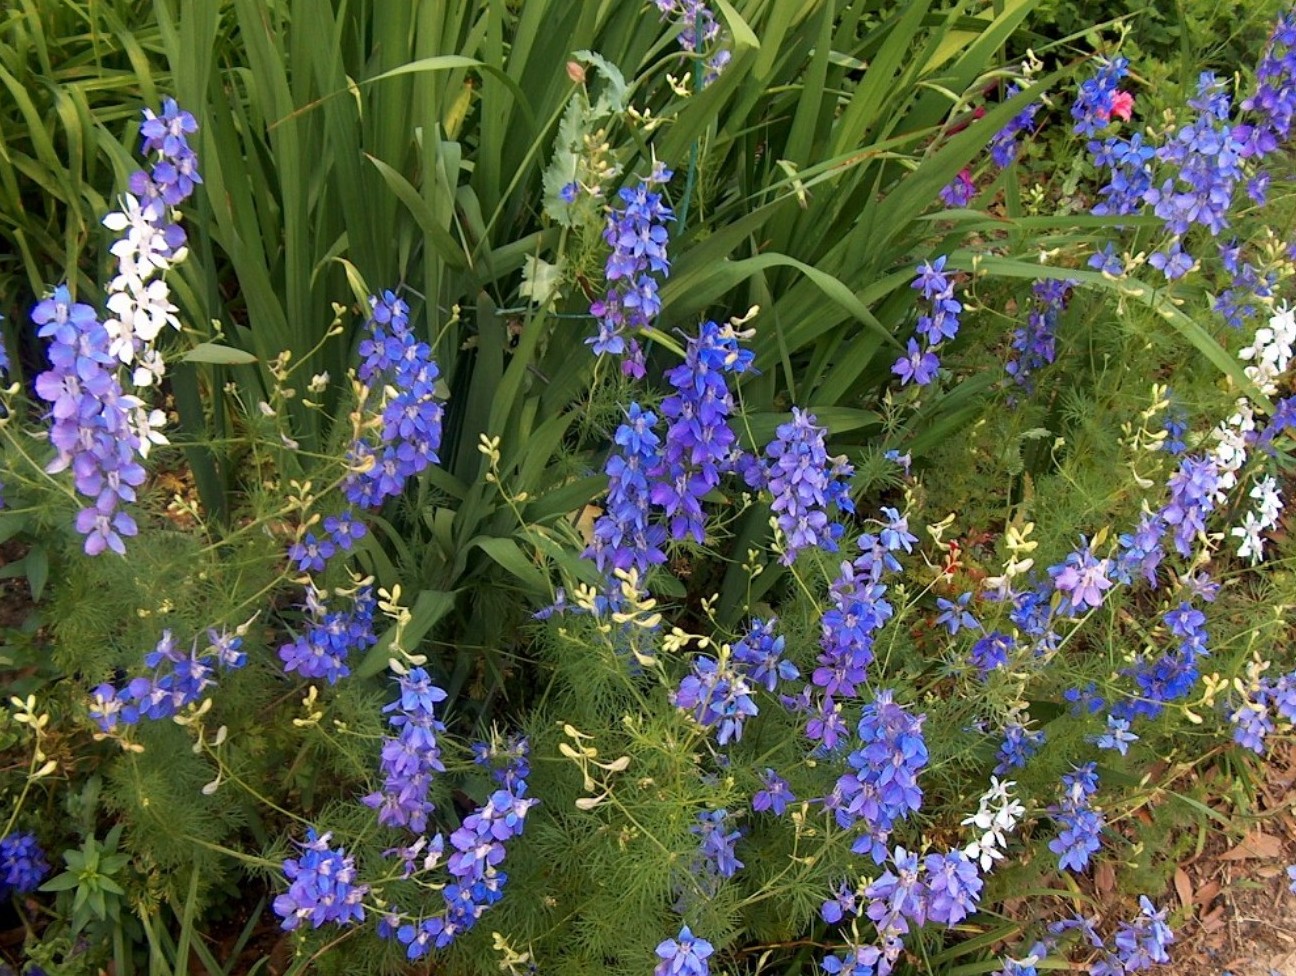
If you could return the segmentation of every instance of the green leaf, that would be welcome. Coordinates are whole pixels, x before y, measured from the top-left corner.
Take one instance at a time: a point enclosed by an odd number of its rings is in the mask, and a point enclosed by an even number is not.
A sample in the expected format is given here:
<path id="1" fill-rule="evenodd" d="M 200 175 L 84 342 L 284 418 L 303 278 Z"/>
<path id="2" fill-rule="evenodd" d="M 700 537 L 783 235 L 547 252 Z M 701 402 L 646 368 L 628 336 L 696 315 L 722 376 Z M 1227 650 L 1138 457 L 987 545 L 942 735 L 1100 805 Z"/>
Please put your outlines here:
<path id="1" fill-rule="evenodd" d="M 189 350 L 181 357 L 181 361 L 186 362 L 219 365 L 249 365 L 259 361 L 256 356 L 242 349 L 210 342 L 203 342 Z"/>
<path id="2" fill-rule="evenodd" d="M 42 545 L 36 545 L 30 550 L 25 558 L 26 568 L 26 574 L 33 602 L 39 602 L 47 582 L 49 574 L 49 561 L 47 549 Z"/>
<path id="3" fill-rule="evenodd" d="M 548 576 L 538 568 L 532 560 L 526 556 L 516 542 L 509 538 L 479 536 L 471 540 L 465 548 L 479 548 L 532 592 L 546 598 L 550 592 L 550 582 Z"/>
<path id="4" fill-rule="evenodd" d="M 69 871 L 60 874 L 51 879 L 40 886 L 39 891 L 54 892 L 69 890 L 77 887 L 80 882 L 78 875 Z"/>
<path id="5" fill-rule="evenodd" d="M 413 651 L 431 628 L 453 609 L 457 591 L 429 590 L 421 591 L 410 611 L 410 618 L 401 637 L 402 646 L 408 651 Z M 355 668 L 355 674 L 362 678 L 372 677 L 383 671 L 392 655 L 391 646 L 396 637 L 396 628 L 394 624 L 366 654 L 360 665 Z"/>

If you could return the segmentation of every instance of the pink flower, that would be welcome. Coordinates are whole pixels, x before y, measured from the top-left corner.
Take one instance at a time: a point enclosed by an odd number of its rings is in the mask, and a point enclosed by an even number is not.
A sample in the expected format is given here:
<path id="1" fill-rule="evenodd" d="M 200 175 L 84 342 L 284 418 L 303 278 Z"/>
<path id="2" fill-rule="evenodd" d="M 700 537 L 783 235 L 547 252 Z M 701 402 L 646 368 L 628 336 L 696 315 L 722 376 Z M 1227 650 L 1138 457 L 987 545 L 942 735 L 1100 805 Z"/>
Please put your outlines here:
<path id="1" fill-rule="evenodd" d="M 1124 91 L 1117 91 L 1112 94 L 1111 106 L 1108 114 L 1112 117 L 1120 118 L 1125 121 L 1130 121 L 1134 104 L 1134 97 L 1132 93 Z"/>

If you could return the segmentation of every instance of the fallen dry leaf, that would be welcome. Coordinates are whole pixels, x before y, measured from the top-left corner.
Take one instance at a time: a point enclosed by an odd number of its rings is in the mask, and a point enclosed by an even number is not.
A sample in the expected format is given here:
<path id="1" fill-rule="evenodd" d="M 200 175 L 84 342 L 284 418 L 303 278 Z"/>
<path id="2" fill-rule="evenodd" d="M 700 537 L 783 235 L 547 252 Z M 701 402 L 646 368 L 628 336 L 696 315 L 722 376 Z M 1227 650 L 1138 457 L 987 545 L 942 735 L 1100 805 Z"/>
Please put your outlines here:
<path id="1" fill-rule="evenodd" d="M 1174 883 L 1175 889 L 1181 903 L 1184 908 L 1191 908 L 1193 901 L 1193 887 L 1188 875 L 1182 868 L 1176 868 L 1174 875 Z"/>
<path id="2" fill-rule="evenodd" d="M 1195 892 L 1194 901 L 1203 909 L 1209 906 L 1219 894 L 1221 890 L 1220 882 L 1212 880 L 1204 885 Z"/>
<path id="3" fill-rule="evenodd" d="M 1282 841 L 1257 829 L 1248 834 L 1238 845 L 1219 856 L 1220 860 L 1271 859 L 1280 857 L 1283 849 Z"/>

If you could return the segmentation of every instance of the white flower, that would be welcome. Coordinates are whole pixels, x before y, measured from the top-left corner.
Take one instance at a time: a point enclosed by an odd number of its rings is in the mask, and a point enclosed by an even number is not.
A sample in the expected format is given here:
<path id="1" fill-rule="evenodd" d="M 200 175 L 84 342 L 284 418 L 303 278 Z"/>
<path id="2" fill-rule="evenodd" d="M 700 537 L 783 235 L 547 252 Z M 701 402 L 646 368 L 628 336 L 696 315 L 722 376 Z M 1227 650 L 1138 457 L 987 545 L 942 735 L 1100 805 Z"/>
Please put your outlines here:
<path id="1" fill-rule="evenodd" d="M 1258 502 L 1256 509 L 1259 516 L 1259 522 L 1262 528 L 1270 528 L 1276 525 L 1283 508 L 1283 503 L 1278 485 L 1273 476 L 1266 476 L 1254 485 L 1250 493 L 1250 497 Z"/>
<path id="2" fill-rule="evenodd" d="M 1254 512 L 1249 511 L 1244 514 L 1242 524 L 1233 528 L 1230 534 L 1241 539 L 1238 551 L 1239 558 L 1249 558 L 1254 565 L 1263 559 L 1264 538 L 1260 535 L 1263 527 Z"/>
<path id="3" fill-rule="evenodd" d="M 159 428 L 165 425 L 166 419 L 164 412 L 159 409 L 148 410 L 142 404 L 131 413 L 131 427 L 139 440 L 139 454 L 146 459 L 153 445 L 165 445 L 170 443 L 168 439 Z"/>

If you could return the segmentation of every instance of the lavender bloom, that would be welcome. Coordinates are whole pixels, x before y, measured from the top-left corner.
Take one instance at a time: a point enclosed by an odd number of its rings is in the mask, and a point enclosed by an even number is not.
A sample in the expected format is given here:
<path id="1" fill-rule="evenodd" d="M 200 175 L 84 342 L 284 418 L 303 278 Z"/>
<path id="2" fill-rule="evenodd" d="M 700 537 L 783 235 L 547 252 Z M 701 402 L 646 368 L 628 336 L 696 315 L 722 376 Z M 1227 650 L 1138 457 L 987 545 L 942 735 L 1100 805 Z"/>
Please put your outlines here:
<path id="1" fill-rule="evenodd" d="M 775 816 L 782 816 L 789 805 L 796 802 L 796 798 L 787 782 L 771 768 L 766 768 L 761 777 L 762 788 L 753 795 L 751 805 L 754 812 L 772 811 Z"/>
<path id="2" fill-rule="evenodd" d="M 1174 942 L 1174 934 L 1165 921 L 1167 909 L 1158 911 L 1146 896 L 1140 896 L 1141 913 L 1134 920 L 1121 923 L 1113 939 L 1115 946 L 1112 974 L 1140 971 L 1170 961 L 1165 947 Z"/>
<path id="3" fill-rule="evenodd" d="M 1178 175 L 1145 192 L 1146 200 L 1176 238 L 1186 234 L 1192 225 L 1205 226 L 1215 237 L 1228 226 L 1228 216 L 1236 184 L 1243 179 L 1242 161 L 1245 147 L 1234 139 L 1232 131 L 1224 121 L 1229 115 L 1229 99 L 1212 72 L 1203 72 L 1199 79 L 1197 97 L 1189 103 L 1200 112 L 1192 124 L 1180 127 L 1157 152 L 1158 160 L 1176 167 Z M 1180 254 L 1177 240 L 1169 253 L 1153 255 L 1149 260 L 1172 280 L 1192 265 L 1192 258 Z"/>
<path id="4" fill-rule="evenodd" d="M 1175 549 L 1186 558 L 1191 555 L 1193 542 L 1205 529 L 1205 519 L 1214 509 L 1214 497 L 1219 487 L 1219 478 L 1215 463 L 1210 458 L 1184 457 L 1175 474 L 1166 482 L 1170 492 L 1170 499 L 1158 514 L 1173 530 Z"/>
<path id="5" fill-rule="evenodd" d="M 1104 600 L 1105 591 L 1113 585 L 1107 574 L 1110 570 L 1111 561 L 1105 558 L 1100 560 L 1095 557 L 1088 543 L 1082 538 L 1082 546 L 1068 555 L 1063 564 L 1051 567 L 1048 571 L 1053 580 L 1055 590 L 1064 596 L 1059 610 L 1069 616 L 1100 607 Z"/>
<path id="6" fill-rule="evenodd" d="M 155 721 L 173 717 L 202 698 L 216 683 L 216 666 L 226 671 L 239 669 L 246 665 L 246 653 L 242 651 L 242 627 L 232 633 L 208 629 L 208 647 L 199 655 L 196 637 L 188 653 L 179 649 L 170 631 L 165 629 L 156 647 L 144 657 L 144 664 L 154 672 L 150 677 L 136 676 L 120 689 L 109 683 L 102 684 L 93 690 L 89 709 L 90 717 L 104 733 L 115 733 L 119 724 L 134 725 L 144 719 Z"/>
<path id="7" fill-rule="evenodd" d="M 950 183 L 939 191 L 939 197 L 949 208 L 966 208 L 976 194 L 976 186 L 968 169 L 962 169 Z"/>
<path id="8" fill-rule="evenodd" d="M 1009 656 L 1016 648 L 1016 642 L 1012 636 L 995 631 L 983 636 L 975 642 L 970 652 L 970 660 L 977 668 L 983 680 L 992 671 L 1005 666 L 1008 662 Z"/>
<path id="9" fill-rule="evenodd" d="M 689 830 L 701 839 L 694 871 L 714 879 L 731 877 L 745 865 L 736 858 L 735 844 L 742 836 L 738 829 L 728 830 L 727 826 L 730 816 L 726 809 L 700 812 L 697 816 L 698 823 Z"/>
<path id="10" fill-rule="evenodd" d="M 352 608 L 348 611 L 330 611 L 320 601 L 313 585 L 308 584 L 307 608 L 310 615 L 310 627 L 291 642 L 281 646 L 278 653 L 286 672 L 296 671 L 304 678 L 317 679 L 324 678 L 332 685 L 350 673 L 346 663 L 352 651 L 364 651 L 378 642 L 373 626 L 376 601 L 369 587 L 362 587 L 352 596 Z"/>
<path id="11" fill-rule="evenodd" d="M 287 858 L 283 866 L 284 874 L 290 882 L 288 892 L 278 895 L 273 904 L 274 911 L 283 919 L 282 929 L 293 931 L 304 921 L 309 921 L 315 929 L 328 922 L 343 926 L 355 922 L 362 922 L 365 917 L 363 899 L 368 892 L 368 885 L 355 884 L 356 870 L 353 858 L 346 856 L 343 849 L 332 850 L 328 847 L 331 832 L 318 836 L 314 828 L 309 828 L 300 859 Z"/>
<path id="12" fill-rule="evenodd" d="M 865 896 L 869 901 L 865 914 L 875 923 L 879 936 L 884 940 L 897 940 L 908 933 L 910 922 L 920 927 L 926 922 L 928 905 L 927 892 L 923 883 L 918 855 L 898 846 L 890 855 L 894 872 L 889 868 L 866 889 Z"/>
<path id="13" fill-rule="evenodd" d="M 110 336 L 90 306 L 73 302 L 66 286 L 58 286 L 51 297 L 39 303 L 31 314 L 40 336 L 51 340 L 49 349 L 50 369 L 36 376 L 35 393 L 50 405 L 50 440 L 57 454 L 46 470 L 53 473 L 71 468 L 75 489 L 93 503 L 78 514 L 75 526 L 86 538 L 84 548 L 87 555 L 97 555 L 108 549 L 124 555 L 123 536 L 134 536 L 138 530 L 133 518 L 118 506 L 136 500 L 135 488 L 143 483 L 147 474 L 137 458 L 143 453 L 136 420 L 140 401 L 125 394 L 116 375 L 116 360 L 109 352 Z"/>
<path id="14" fill-rule="evenodd" d="M 1128 58 L 1118 57 L 1110 61 L 1101 64 L 1094 76 L 1082 83 L 1076 101 L 1071 110 L 1072 117 L 1076 120 L 1073 132 L 1090 137 L 1107 126 L 1110 122 L 1120 81 L 1128 74 Z"/>
<path id="15" fill-rule="evenodd" d="M 446 948 L 461 934 L 472 929 L 483 914 L 502 898 L 507 876 L 499 868 L 506 855 L 505 842 L 523 833 L 527 813 L 538 801 L 525 797 L 528 747 L 525 740 L 515 739 L 502 749 L 492 746 L 473 748 L 479 761 L 487 763 L 503 762 L 493 777 L 505 787 L 493 792 L 484 804 L 465 818 L 448 840 L 453 851 L 445 864 L 453 880 L 441 890 L 445 913 L 398 925 L 386 925 L 382 931 L 407 946 L 407 958 L 412 961 L 426 956 L 433 948 Z M 427 692 L 420 691 L 427 705 Z"/>
<path id="16" fill-rule="evenodd" d="M 672 173 L 663 167 L 658 167 L 635 188 L 623 187 L 618 194 L 623 206 L 609 214 L 603 236 L 612 249 L 604 267 L 608 288 L 603 298 L 591 305 L 591 313 L 599 322 L 598 335 L 586 340 L 597 355 L 609 354 L 620 355 L 627 353 L 626 332 L 648 327 L 660 308 L 659 279 L 669 276 L 670 266 L 667 253 L 668 233 L 665 224 L 675 218 L 653 187 L 669 182 Z"/>
<path id="17" fill-rule="evenodd" d="M 860 910 L 858 904 L 856 891 L 847 882 L 843 881 L 833 889 L 833 897 L 822 904 L 820 914 L 824 921 L 829 924 L 839 924 L 846 916 L 857 916 Z"/>
<path id="18" fill-rule="evenodd" d="M 817 547 L 829 552 L 837 551 L 837 541 L 845 530 L 840 524 L 829 520 L 827 509 L 831 502 L 847 513 L 854 510 L 847 488 L 853 469 L 843 458 L 829 458 L 825 445 L 826 428 L 816 426 L 815 417 L 794 407 L 792 422 L 778 426 L 775 440 L 768 445 L 765 453 L 769 459 L 766 474 L 768 487 L 774 498 L 771 508 L 777 515 L 778 525 L 786 540 L 786 548 L 779 561 L 784 565 L 792 565 L 800 549 Z"/>
<path id="19" fill-rule="evenodd" d="M 1013 353 L 1004 369 L 1014 382 L 1028 392 L 1034 389 L 1033 373 L 1054 361 L 1056 355 L 1055 332 L 1058 321 L 1069 300 L 1070 292 L 1078 283 L 1072 280 L 1049 279 L 1035 282 L 1033 289 L 1035 299 L 1028 313 L 1026 324 L 1014 330 L 1011 344 Z"/>
<path id="20" fill-rule="evenodd" d="M 841 954 L 826 956 L 821 963 L 822 970 L 830 976 L 877 976 L 879 963 L 887 965 L 888 961 L 881 948 L 870 945 L 850 945 Z"/>
<path id="21" fill-rule="evenodd" d="M 656 947 L 656 954 L 661 960 L 654 971 L 654 976 L 708 976 L 709 970 L 706 960 L 715 952 L 712 944 L 703 939 L 694 936 L 686 924 L 681 930 L 677 939 L 666 939 Z"/>
<path id="22" fill-rule="evenodd" d="M 954 297 L 953 284 L 944 272 L 947 256 L 941 255 L 932 262 L 925 262 L 917 268 L 918 273 L 911 287 L 921 292 L 929 311 L 919 315 L 916 331 L 923 340 L 921 347 L 912 337 L 908 341 L 906 354 L 898 359 L 892 367 L 892 372 L 900 378 L 902 387 L 911 382 L 923 387 L 936 378 L 940 359 L 935 355 L 946 339 L 952 339 L 957 335 L 962 304 Z"/>
<path id="23" fill-rule="evenodd" d="M 1107 719 L 1107 731 L 1102 734 L 1091 739 L 1100 749 L 1108 749 L 1117 751 L 1122 756 L 1127 755 L 1129 743 L 1138 740 L 1140 737 L 1130 731 L 1130 723 L 1127 719 L 1119 718 L 1114 715 L 1109 715 Z"/>
<path id="24" fill-rule="evenodd" d="M 436 809 L 428 797 L 433 772 L 445 772 L 436 735 L 444 730 L 444 725 L 435 717 L 434 706 L 447 698 L 446 692 L 434 685 L 424 668 L 416 668 L 399 678 L 401 697 L 383 708 L 384 713 L 396 712 L 388 721 L 398 731 L 397 737 L 384 739 L 381 756 L 381 766 L 384 777 L 384 788 L 363 798 L 365 805 L 378 810 L 378 822 L 385 826 L 401 826 L 421 835 L 426 829 L 428 816 Z"/>
<path id="25" fill-rule="evenodd" d="M 24 895 L 35 891 L 50 871 L 50 867 L 34 835 L 26 832 L 14 832 L 0 839 L 0 898 L 6 898 L 12 895 Z"/>
<path id="26" fill-rule="evenodd" d="M 1042 102 L 1033 102 L 1020 112 L 993 137 L 989 145 L 991 156 L 995 164 L 1001 169 L 1005 169 L 1017 158 L 1018 148 L 1018 136 L 1031 127 L 1038 112 L 1042 106 Z M 1015 83 L 1010 83 L 1004 93 L 1006 98 L 1012 98 L 1023 90 Z"/>
<path id="27" fill-rule="evenodd" d="M 351 446 L 348 459 L 352 466 L 341 488 L 351 504 L 363 508 L 378 508 L 386 498 L 401 495 L 408 479 L 440 461 L 437 454 L 442 438 L 443 405 L 435 399 L 435 384 L 440 373 L 429 346 L 416 338 L 410 330 L 408 305 L 388 290 L 380 296 L 370 296 L 371 316 L 366 325 L 370 335 L 358 347 L 362 360 L 357 376 L 370 390 L 370 402 L 377 404 L 381 432 L 376 444 L 372 437 L 363 437 Z"/>
<path id="28" fill-rule="evenodd" d="M 703 323 L 696 338 L 689 341 L 684 363 L 667 372 L 667 379 L 676 392 L 662 401 L 661 411 L 669 424 L 661 457 L 648 473 L 651 502 L 665 511 L 671 538 L 679 542 L 690 536 L 700 544 L 705 539 L 705 518 L 701 505 L 702 497 L 719 484 L 721 474 L 731 468 L 738 438 L 727 421 L 736 409 L 724 373 L 740 373 L 750 369 L 754 354 L 739 347 L 739 340 L 747 336 L 710 321 Z"/>
<path id="29" fill-rule="evenodd" d="M 636 570 L 641 580 L 652 566 L 665 562 L 666 556 L 663 549 L 667 536 L 665 527 L 653 521 L 650 512 L 650 490 L 647 473 L 658 464 L 660 457 L 660 440 L 654 430 L 657 420 L 654 414 L 633 402 L 628 409 L 626 421 L 618 429 L 614 437 L 616 448 L 609 456 L 605 466 L 609 481 L 605 512 L 596 520 L 590 544 L 582 555 L 593 560 L 611 582 L 614 570 Z"/>
<path id="30" fill-rule="evenodd" d="M 950 635 L 956 635 L 961 628 L 976 631 L 982 630 L 981 625 L 974 615 L 967 609 L 972 596 L 971 591 L 961 594 L 954 602 L 937 597 L 937 608 L 941 611 L 935 619 L 936 625 L 946 627 Z"/>
<path id="31" fill-rule="evenodd" d="M 1288 137 L 1296 107 L 1296 11 L 1289 10 L 1282 15 L 1275 26 L 1256 72 L 1256 90 L 1241 102 L 1241 108 L 1256 120 L 1235 127 L 1232 134 L 1234 139 L 1243 146 L 1244 156 L 1251 158 L 1262 157 L 1274 151 Z"/>
<path id="32" fill-rule="evenodd" d="M 731 657 L 723 656 L 721 663 L 703 654 L 693 660 L 693 673 L 685 678 L 671 697 L 672 703 L 680 709 L 691 712 L 698 723 L 709 728 L 718 725 L 717 743 L 722 746 L 741 740 L 744 720 L 758 713 L 758 709 L 751 697 L 752 690 L 745 677 L 735 667 Z"/>
<path id="33" fill-rule="evenodd" d="M 929 854 L 924 860 L 927 894 L 927 916 L 929 920 L 953 927 L 975 910 L 984 884 L 978 872 L 976 863 L 968 859 L 962 851 L 955 850 L 946 854 Z"/>
<path id="34" fill-rule="evenodd" d="M 863 820 L 863 832 L 851 847 L 855 854 L 870 853 L 879 864 L 886 855 L 886 841 L 895 824 L 920 808 L 924 792 L 918 784 L 918 775 L 927 764 L 928 754 L 922 731 L 925 715 L 914 716 L 895 703 L 891 690 L 878 691 L 875 700 L 864 707 L 857 729 L 860 747 L 849 754 L 847 761 L 850 771 L 838 779 L 835 790 L 843 798 L 834 811 L 838 825 L 847 830 Z"/>
<path id="35" fill-rule="evenodd" d="M 1059 868 L 1080 872 L 1087 866 L 1091 855 L 1101 847 L 1100 834 L 1105 822 L 1101 813 L 1091 807 L 1091 798 L 1099 788 L 1094 763 L 1089 763 L 1062 777 L 1063 791 L 1061 803 L 1050 810 L 1054 820 L 1062 827 L 1058 835 L 1049 845 L 1049 850 L 1059 856 Z"/>
<path id="36" fill-rule="evenodd" d="M 768 621 L 753 619 L 746 635 L 732 647 L 733 660 L 744 668 L 752 685 L 763 685 L 767 691 L 773 693 L 779 681 L 795 681 L 800 675 L 795 665 L 782 657 L 785 646 L 784 637 L 774 634 L 775 618 Z"/>
<path id="37" fill-rule="evenodd" d="M 1041 730 L 1029 730 L 1019 722 L 1012 722 L 1004 727 L 1004 737 L 998 752 L 999 761 L 994 769 L 994 775 L 1001 776 L 1014 768 L 1021 768 L 1044 745 L 1045 733 Z"/>

